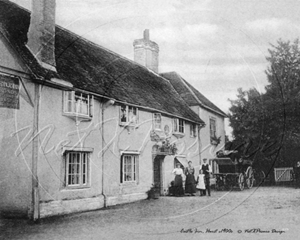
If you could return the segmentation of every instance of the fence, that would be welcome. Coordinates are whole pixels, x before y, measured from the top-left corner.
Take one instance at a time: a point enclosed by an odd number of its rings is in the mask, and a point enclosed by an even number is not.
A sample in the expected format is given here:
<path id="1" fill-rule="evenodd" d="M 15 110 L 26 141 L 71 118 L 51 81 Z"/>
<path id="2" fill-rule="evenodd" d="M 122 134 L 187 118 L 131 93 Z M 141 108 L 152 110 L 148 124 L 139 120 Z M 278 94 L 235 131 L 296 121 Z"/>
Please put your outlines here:
<path id="1" fill-rule="evenodd" d="M 293 168 L 291 167 L 289 168 L 274 168 L 275 183 L 281 182 L 285 182 L 292 181 L 293 179 L 292 174 Z"/>

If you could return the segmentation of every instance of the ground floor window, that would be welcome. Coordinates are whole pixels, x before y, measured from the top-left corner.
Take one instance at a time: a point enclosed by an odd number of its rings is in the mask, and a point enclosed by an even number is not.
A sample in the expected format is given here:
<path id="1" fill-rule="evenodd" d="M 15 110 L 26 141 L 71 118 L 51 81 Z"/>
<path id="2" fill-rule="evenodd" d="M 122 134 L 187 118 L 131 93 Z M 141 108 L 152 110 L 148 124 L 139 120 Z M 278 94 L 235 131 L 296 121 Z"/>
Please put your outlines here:
<path id="1" fill-rule="evenodd" d="M 128 154 L 123 154 L 121 160 L 121 183 L 130 182 L 136 182 L 137 180 L 137 169 L 138 159 L 138 155 Z"/>
<path id="2" fill-rule="evenodd" d="M 90 171 L 89 167 L 90 163 L 90 153 L 88 152 L 79 152 L 75 151 L 77 152 L 67 152 L 65 156 L 65 167 L 66 171 L 65 173 L 66 179 L 65 177 L 66 186 L 73 187 L 84 187 L 89 186 L 89 179 Z"/>

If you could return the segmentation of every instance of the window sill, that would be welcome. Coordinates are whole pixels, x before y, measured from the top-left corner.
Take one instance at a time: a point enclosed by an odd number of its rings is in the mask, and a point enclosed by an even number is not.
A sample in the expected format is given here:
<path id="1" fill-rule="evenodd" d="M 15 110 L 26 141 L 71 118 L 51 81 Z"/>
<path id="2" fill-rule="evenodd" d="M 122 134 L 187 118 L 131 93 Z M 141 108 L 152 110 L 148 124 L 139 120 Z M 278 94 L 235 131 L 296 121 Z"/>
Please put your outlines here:
<path id="1" fill-rule="evenodd" d="M 85 120 L 89 121 L 92 120 L 92 117 L 87 115 L 75 113 L 65 113 L 64 111 L 63 115 L 67 117 L 71 118 L 75 120 Z"/>
<path id="2" fill-rule="evenodd" d="M 137 182 L 138 181 L 132 181 L 130 182 L 124 182 L 119 184 L 119 186 L 128 187 L 133 187 L 138 185 Z"/>
<path id="3" fill-rule="evenodd" d="M 161 129 L 153 129 L 153 131 L 158 132 L 163 132 L 163 130 Z"/>
<path id="4" fill-rule="evenodd" d="M 136 127 L 137 126 L 137 122 L 136 124 L 132 123 L 120 123 L 119 125 L 122 127 Z"/>
<path id="5" fill-rule="evenodd" d="M 87 186 L 66 186 L 61 189 L 62 193 L 64 191 L 72 191 L 72 190 L 74 191 L 87 190 L 91 188 L 91 186 L 89 185 Z"/>
<path id="6" fill-rule="evenodd" d="M 173 132 L 173 135 L 177 137 L 180 137 L 181 138 L 185 136 L 185 133 L 177 132 Z"/>

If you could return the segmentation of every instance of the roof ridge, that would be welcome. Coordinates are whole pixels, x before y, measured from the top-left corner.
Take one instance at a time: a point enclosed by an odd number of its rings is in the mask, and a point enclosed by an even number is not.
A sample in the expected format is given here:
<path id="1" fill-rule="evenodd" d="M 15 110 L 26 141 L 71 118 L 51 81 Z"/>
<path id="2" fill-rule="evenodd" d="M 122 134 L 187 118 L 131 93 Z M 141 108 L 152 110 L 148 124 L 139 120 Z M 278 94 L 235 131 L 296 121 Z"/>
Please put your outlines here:
<path id="1" fill-rule="evenodd" d="M 177 77 L 187 89 L 199 105 L 212 111 L 223 116 L 227 116 L 227 114 L 226 114 L 213 103 L 208 99 L 201 93 L 192 85 L 187 81 L 179 74 L 175 71 L 170 71 L 172 72 L 166 72 L 161 74 L 171 75 L 169 74 L 175 74 Z M 201 95 L 215 107 L 217 109 L 214 109 L 206 104 L 202 101 L 199 98 L 196 94 L 195 91 L 196 91 Z"/>
<path id="2" fill-rule="evenodd" d="M 15 7 L 21 8 L 21 9 L 26 11 L 27 13 L 31 13 L 31 11 L 24 7 L 15 2 L 13 2 L 9 0 L 2 0 L 0 1 L 5 1 L 9 4 L 13 4 L 17 6 Z"/>
<path id="3" fill-rule="evenodd" d="M 170 116 L 178 117 L 191 122 L 202 124 L 201 118 L 189 108 L 188 104 L 184 100 L 174 88 L 168 79 L 135 62 L 92 41 L 59 25 L 55 24 L 56 32 L 56 39 L 55 46 L 58 55 L 66 52 L 63 57 L 57 59 L 58 72 L 54 73 L 48 70 L 47 71 L 37 62 L 32 54 L 26 46 L 28 26 L 30 18 L 30 11 L 21 9 L 18 5 L 5 0 L 0 0 L 0 7 L 4 9 L 1 21 L 5 23 L 4 29 L 9 32 L 5 35 L 9 41 L 15 39 L 18 35 L 18 41 L 12 41 L 14 48 L 18 49 L 18 58 L 22 58 L 29 67 L 35 78 L 39 78 L 42 81 L 46 80 L 53 85 L 52 77 L 62 79 L 73 84 L 74 88 L 79 90 L 87 91 L 103 97 L 112 98 L 117 101 L 147 109 L 164 113 Z M 107 65 L 113 62 L 112 66 Z"/>
<path id="4" fill-rule="evenodd" d="M 200 105 L 204 106 L 206 105 L 201 102 L 203 101 L 200 101 L 200 100 L 188 85 L 186 81 L 187 80 L 185 80 L 176 72 L 175 72 L 180 79 L 183 83 L 188 89 L 192 94 L 193 96 Z"/>
<path id="5" fill-rule="evenodd" d="M 207 98 L 195 88 L 189 83 L 185 80 L 183 78 L 183 82 L 184 80 L 188 86 L 189 85 L 192 86 L 188 88 L 191 89 L 191 87 L 195 89 L 195 91 L 196 91 L 200 94 L 204 96 L 203 97 L 207 99 L 210 103 L 214 105 L 214 108 L 215 106 L 218 110 L 213 109 L 205 104 L 203 103 L 201 104 L 205 107 L 213 111 L 222 115 L 227 116 L 227 114 L 226 114 Z M 193 90 L 191 90 L 193 95 L 195 95 L 197 99 L 197 101 L 198 99 L 200 103 L 201 102 L 194 92 Z"/>
<path id="6" fill-rule="evenodd" d="M 145 69 L 149 72 L 158 76 L 159 77 L 161 77 L 159 73 L 157 73 L 146 67 L 131 59 L 125 57 L 120 54 L 113 51 L 103 46 L 88 39 L 84 37 L 83 36 L 73 32 L 71 30 L 67 29 L 66 28 L 56 24 L 55 23 L 56 27 L 57 27 L 61 29 L 61 31 L 64 31 L 77 38 L 75 41 L 78 39 L 80 39 L 85 42 L 95 47 L 100 48 L 126 61 L 128 61 L 135 65 L 137 65 Z M 167 80 L 163 78 L 163 79 L 167 81 Z"/>
<path id="7" fill-rule="evenodd" d="M 78 38 L 79 39 L 91 45 L 102 49 L 122 59 L 130 62 L 139 66 L 160 77 L 161 77 L 159 74 L 144 66 L 131 59 L 124 57 L 124 56 L 109 49 L 84 37 L 83 36 L 71 31 L 65 27 L 62 26 L 55 23 L 55 27 L 59 28 L 61 31 L 66 32 L 72 36 L 73 36 L 76 38 L 75 42 Z M 8 0 L 3 0 L 6 1 L 10 4 L 13 4 L 30 14 L 31 14 L 31 11 L 21 6 L 16 3 L 12 2 Z M 56 33 L 55 31 L 55 35 L 60 33 Z M 164 80 L 169 81 L 167 80 L 163 78 Z"/>

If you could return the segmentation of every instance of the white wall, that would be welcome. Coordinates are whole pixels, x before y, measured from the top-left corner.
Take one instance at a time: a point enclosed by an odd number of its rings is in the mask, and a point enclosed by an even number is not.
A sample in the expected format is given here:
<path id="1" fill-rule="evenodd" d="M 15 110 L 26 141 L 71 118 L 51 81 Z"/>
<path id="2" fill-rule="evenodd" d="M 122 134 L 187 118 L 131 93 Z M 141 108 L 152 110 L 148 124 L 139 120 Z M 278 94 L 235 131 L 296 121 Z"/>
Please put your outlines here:
<path id="1" fill-rule="evenodd" d="M 201 129 L 200 134 L 200 138 L 202 147 L 201 152 L 201 159 L 205 158 L 210 159 L 216 157 L 216 152 L 224 148 L 225 140 L 225 138 L 224 117 L 221 116 L 211 111 L 199 107 L 199 113 L 200 118 L 204 121 L 206 125 L 205 127 Z M 216 121 L 216 133 L 217 137 L 221 137 L 221 142 L 217 146 L 213 145 L 211 145 L 210 136 L 210 130 L 209 119 L 213 117 Z"/>

